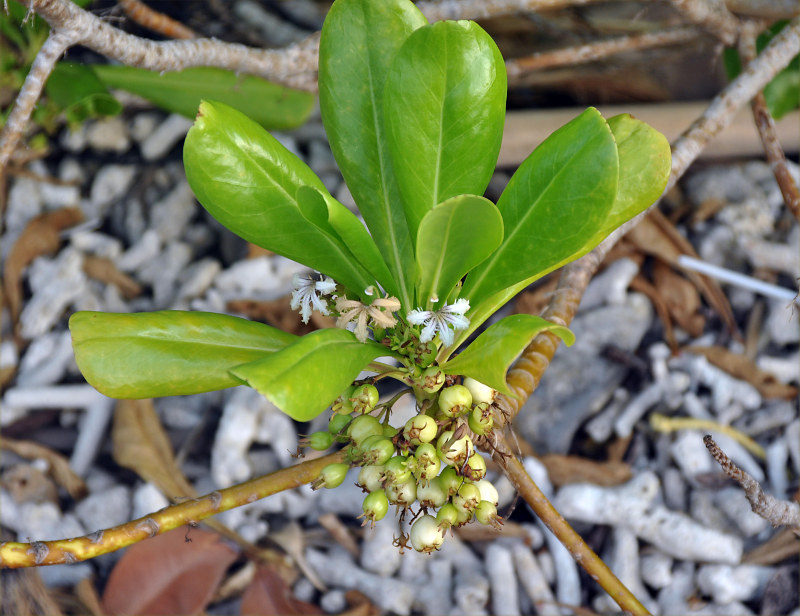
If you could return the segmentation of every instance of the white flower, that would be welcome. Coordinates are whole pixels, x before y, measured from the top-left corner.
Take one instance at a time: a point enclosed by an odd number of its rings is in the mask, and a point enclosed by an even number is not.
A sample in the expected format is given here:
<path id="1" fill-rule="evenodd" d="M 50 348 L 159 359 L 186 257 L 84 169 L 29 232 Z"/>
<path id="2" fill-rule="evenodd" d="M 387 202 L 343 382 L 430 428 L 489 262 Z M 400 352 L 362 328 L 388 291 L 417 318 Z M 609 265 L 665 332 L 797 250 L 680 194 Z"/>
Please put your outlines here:
<path id="1" fill-rule="evenodd" d="M 356 300 L 352 300 L 340 296 L 336 301 L 336 308 L 340 314 L 336 324 L 338 328 L 343 328 L 351 321 L 356 320 L 354 332 L 358 340 L 364 343 L 367 339 L 367 328 L 368 320 L 374 326 L 384 328 L 393 327 L 397 322 L 392 313 L 400 309 L 400 302 L 395 297 L 377 298 L 367 305 Z M 373 295 L 368 291 L 366 295 Z"/>
<path id="2" fill-rule="evenodd" d="M 298 274 L 294 274 L 293 279 L 293 285 L 295 289 L 292 293 L 291 308 L 295 310 L 300 309 L 302 319 L 303 323 L 308 323 L 310 317 L 313 310 L 317 310 L 324 315 L 328 315 L 329 311 L 325 303 L 321 300 L 321 296 L 327 295 L 333 292 L 336 287 L 336 282 L 329 277 L 320 274 L 318 280 L 316 275 L 302 276 Z"/>
<path id="3" fill-rule="evenodd" d="M 433 311 L 423 310 L 418 308 L 408 313 L 407 318 L 408 322 L 414 325 L 424 325 L 420 338 L 420 342 L 425 343 L 431 341 L 438 331 L 444 347 L 450 346 L 454 339 L 454 330 L 464 329 L 468 327 L 470 323 L 469 319 L 462 315 L 470 309 L 469 301 L 465 299 L 458 299 L 452 304 L 443 306 L 440 310 Z"/>

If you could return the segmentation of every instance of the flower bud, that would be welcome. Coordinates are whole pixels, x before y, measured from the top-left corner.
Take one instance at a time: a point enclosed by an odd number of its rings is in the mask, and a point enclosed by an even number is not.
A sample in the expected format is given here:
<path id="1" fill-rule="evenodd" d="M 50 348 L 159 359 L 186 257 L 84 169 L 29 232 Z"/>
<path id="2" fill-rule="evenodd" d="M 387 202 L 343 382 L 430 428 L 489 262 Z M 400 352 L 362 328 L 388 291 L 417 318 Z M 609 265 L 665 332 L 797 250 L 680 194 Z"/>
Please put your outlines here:
<path id="1" fill-rule="evenodd" d="M 387 483 L 385 489 L 388 500 L 393 504 L 403 507 L 408 507 L 416 501 L 417 495 L 417 486 L 413 479 L 399 483 Z"/>
<path id="2" fill-rule="evenodd" d="M 461 415 L 467 412 L 472 406 L 472 396 L 469 390 L 462 385 L 454 385 L 444 389 L 440 392 L 438 401 L 440 410 L 445 416 L 453 418 Z"/>
<path id="3" fill-rule="evenodd" d="M 383 427 L 379 420 L 375 417 L 370 415 L 362 415 L 355 418 L 350 425 L 347 432 L 351 440 L 358 445 L 364 442 L 367 437 L 374 435 L 383 435 Z"/>
<path id="4" fill-rule="evenodd" d="M 413 445 L 419 445 L 422 443 L 428 443 L 434 439 L 438 432 L 438 427 L 434 418 L 424 414 L 422 414 L 411 418 L 406 422 L 403 434 L 406 440 Z"/>
<path id="5" fill-rule="evenodd" d="M 379 399 L 379 393 L 376 387 L 371 384 L 364 384 L 354 389 L 350 398 L 354 412 L 362 414 L 367 413 L 373 410 Z"/>
<path id="6" fill-rule="evenodd" d="M 434 516 L 424 515 L 416 520 L 412 526 L 410 532 L 410 537 L 412 545 L 417 552 L 430 553 L 438 549 L 442 544 L 444 540 L 443 533 L 439 528 L 439 524 Z"/>
<path id="7" fill-rule="evenodd" d="M 432 394 L 440 390 L 443 385 L 444 385 L 446 376 L 440 368 L 436 366 L 430 366 L 424 370 L 418 380 L 421 384 L 421 388 L 425 393 Z"/>
<path id="8" fill-rule="evenodd" d="M 363 442 L 360 448 L 363 452 L 362 464 L 371 465 L 382 465 L 389 461 L 393 456 L 395 452 L 395 447 L 391 440 L 381 434 L 367 437 Z"/>
<path id="9" fill-rule="evenodd" d="M 383 478 L 384 467 L 376 465 L 368 465 L 362 467 L 359 473 L 357 484 L 368 492 L 374 492 L 381 489 L 383 485 Z"/>
<path id="10" fill-rule="evenodd" d="M 420 483 L 417 487 L 417 497 L 420 507 L 425 508 L 436 509 L 444 505 L 447 500 L 447 496 L 442 489 L 439 481 L 430 481 L 424 485 Z"/>
<path id="11" fill-rule="evenodd" d="M 499 495 L 497 490 L 491 482 L 486 479 L 482 479 L 473 483 L 479 490 L 481 500 L 489 501 L 497 506 L 499 503 Z"/>
<path id="12" fill-rule="evenodd" d="M 497 395 L 497 391 L 490 387 L 470 377 L 465 377 L 463 380 L 463 384 L 471 393 L 474 404 L 486 403 L 487 405 L 491 405 L 494 401 Z"/>
<path id="13" fill-rule="evenodd" d="M 387 496 L 384 490 L 378 490 L 369 493 L 365 498 L 362 504 L 363 515 L 358 517 L 364 517 L 363 526 L 369 521 L 373 526 L 375 521 L 381 520 L 388 513 L 389 504 Z"/>
<path id="14" fill-rule="evenodd" d="M 334 463 L 328 465 L 323 468 L 318 478 L 312 484 L 312 488 L 316 490 L 322 487 L 329 488 L 335 488 L 342 484 L 349 469 L 349 465 L 342 463 Z"/>

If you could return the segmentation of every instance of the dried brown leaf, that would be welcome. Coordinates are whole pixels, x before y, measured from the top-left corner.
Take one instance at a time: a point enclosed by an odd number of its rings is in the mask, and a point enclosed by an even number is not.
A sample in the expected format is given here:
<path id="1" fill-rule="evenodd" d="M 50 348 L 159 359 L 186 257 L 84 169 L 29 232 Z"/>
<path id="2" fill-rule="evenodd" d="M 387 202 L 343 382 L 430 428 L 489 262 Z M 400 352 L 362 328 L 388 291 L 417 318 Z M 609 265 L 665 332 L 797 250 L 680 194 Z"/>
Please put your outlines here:
<path id="1" fill-rule="evenodd" d="M 631 282 L 629 289 L 645 294 L 650 300 L 664 328 L 664 337 L 667 343 L 673 350 L 677 349 L 678 344 L 675 335 L 671 315 L 663 297 L 659 294 L 657 290 L 642 274 L 638 274 Z"/>
<path id="2" fill-rule="evenodd" d="M 614 486 L 627 482 L 632 476 L 631 466 L 626 463 L 615 461 L 601 462 L 573 455 L 547 454 L 539 457 L 539 459 L 548 471 L 549 476 L 554 486 L 558 487 L 564 485 L 584 482 L 604 486 Z"/>
<path id="3" fill-rule="evenodd" d="M 200 614 L 206 609 L 226 570 L 237 558 L 237 553 L 214 533 L 193 527 L 187 535 L 187 530 L 179 528 L 131 546 L 113 569 L 103 594 L 102 607 L 106 613 L 117 615 Z"/>
<path id="4" fill-rule="evenodd" d="M 776 534 L 765 543 L 756 547 L 745 554 L 742 559 L 742 563 L 748 564 L 773 565 L 790 558 L 796 561 L 800 555 L 800 543 L 796 532 L 790 529 L 783 529 Z"/>
<path id="5" fill-rule="evenodd" d="M 89 277 L 102 283 L 115 285 L 125 299 L 132 299 L 140 295 L 142 291 L 141 286 L 136 281 L 126 274 L 120 271 L 110 259 L 90 255 L 84 256 L 83 270 Z"/>
<path id="6" fill-rule="evenodd" d="M 705 319 L 700 312 L 701 306 L 700 296 L 696 288 L 690 281 L 679 274 L 662 262 L 658 261 L 653 266 L 653 280 L 655 288 L 662 298 L 670 313 L 677 323 L 681 327 L 693 337 L 697 337 L 702 334 L 705 324 Z"/>
<path id="7" fill-rule="evenodd" d="M 52 481 L 44 472 L 29 464 L 18 464 L 6 470 L 3 474 L 1 483 L 10 493 L 17 503 L 43 503 L 48 502 L 58 504 L 58 495 L 56 487 Z"/>
<path id="8" fill-rule="evenodd" d="M 32 567 L 28 569 L 18 569 L 4 570 L 0 579 L 0 613 L 18 616 L 32 616 L 42 614 L 49 616 L 59 616 L 63 613 L 48 589 L 44 584 L 38 571 Z"/>
<path id="9" fill-rule="evenodd" d="M 104 616 L 105 614 L 102 608 L 100 598 L 91 579 L 89 578 L 83 578 L 75 587 L 75 594 L 91 616 Z"/>
<path id="10" fill-rule="evenodd" d="M 50 475 L 57 484 L 67 490 L 71 497 L 77 500 L 86 496 L 87 488 L 83 479 L 72 470 L 66 457 L 44 446 L 32 441 L 16 440 L 3 437 L 2 446 L 6 449 L 26 459 L 34 459 L 39 458 L 43 459 L 48 463 Z"/>
<path id="11" fill-rule="evenodd" d="M 282 330 L 297 335 L 303 335 L 319 329 L 335 327 L 335 318 L 327 317 L 316 312 L 312 313 L 310 324 L 301 323 L 298 312 L 290 308 L 291 297 L 287 296 L 272 301 L 250 300 L 246 299 L 232 300 L 226 304 L 226 309 L 231 312 L 239 313 L 253 320 L 263 322 Z"/>
<path id="12" fill-rule="evenodd" d="M 343 547 L 355 558 L 360 558 L 360 550 L 356 541 L 348 528 L 335 513 L 326 513 L 318 517 L 319 524 L 329 532 L 331 536 L 337 543 Z"/>
<path id="13" fill-rule="evenodd" d="M 260 566 L 252 582 L 243 595 L 241 607 L 241 616 L 272 616 L 316 614 L 323 614 L 322 610 L 316 606 L 299 600 L 292 596 L 290 588 L 279 574 L 270 567 Z"/>
<path id="14" fill-rule="evenodd" d="M 9 307 L 12 323 L 16 324 L 21 310 L 22 302 L 22 277 L 24 269 L 37 257 L 53 253 L 57 250 L 60 244 L 60 235 L 61 231 L 83 221 L 83 212 L 77 208 L 63 208 L 58 210 L 40 215 L 31 220 L 22 232 L 9 253 L 4 266 L 3 275 L 3 280 L 5 299 Z"/>
<path id="15" fill-rule="evenodd" d="M 337 616 L 378 616 L 383 612 L 362 593 L 356 590 L 350 590 L 345 593 L 345 598 L 349 608 Z"/>
<path id="16" fill-rule="evenodd" d="M 798 394 L 798 388 L 781 382 L 772 374 L 759 368 L 753 361 L 743 355 L 735 353 L 723 347 L 718 346 L 702 347 L 694 346 L 685 348 L 684 351 L 703 355 L 713 364 L 736 378 L 746 381 L 752 385 L 766 398 L 777 398 L 794 399 Z"/>

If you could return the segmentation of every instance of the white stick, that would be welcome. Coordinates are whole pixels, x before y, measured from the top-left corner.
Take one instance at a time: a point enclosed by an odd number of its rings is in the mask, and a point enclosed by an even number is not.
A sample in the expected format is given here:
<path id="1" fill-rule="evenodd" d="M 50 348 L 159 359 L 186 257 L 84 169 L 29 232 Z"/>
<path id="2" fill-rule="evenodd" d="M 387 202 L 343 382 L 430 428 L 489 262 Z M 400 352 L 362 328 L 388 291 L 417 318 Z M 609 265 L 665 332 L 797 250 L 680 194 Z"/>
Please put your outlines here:
<path id="1" fill-rule="evenodd" d="M 729 283 L 775 299 L 798 303 L 798 295 L 797 291 L 762 281 L 752 277 L 730 270 L 684 255 L 679 255 L 677 261 L 680 266 L 709 276 L 723 282 Z"/>

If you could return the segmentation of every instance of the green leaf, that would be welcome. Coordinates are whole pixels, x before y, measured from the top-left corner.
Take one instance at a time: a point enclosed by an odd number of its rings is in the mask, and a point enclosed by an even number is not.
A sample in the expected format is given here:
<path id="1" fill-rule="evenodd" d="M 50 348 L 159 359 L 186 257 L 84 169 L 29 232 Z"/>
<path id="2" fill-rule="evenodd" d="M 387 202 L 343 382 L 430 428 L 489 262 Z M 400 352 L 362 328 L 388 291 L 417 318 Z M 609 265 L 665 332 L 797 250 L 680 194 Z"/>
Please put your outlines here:
<path id="1" fill-rule="evenodd" d="M 513 395 L 506 382 L 506 374 L 511 364 L 520 354 L 535 336 L 544 331 L 550 331 L 559 337 L 570 347 L 574 341 L 574 336 L 570 330 L 537 316 L 519 314 L 506 317 L 490 326 L 482 333 L 461 353 L 451 360 L 442 365 L 442 370 L 447 374 L 469 376 L 507 395 Z"/>
<path id="2" fill-rule="evenodd" d="M 117 65 L 95 65 L 94 69 L 98 75 L 109 87 L 127 90 L 149 100 L 163 109 L 192 118 L 196 115 L 201 100 L 211 99 L 230 105 L 268 129 L 288 129 L 297 127 L 304 123 L 313 109 L 315 97 L 312 93 L 291 89 L 254 76 L 237 74 L 233 71 L 210 67 L 187 68 L 181 71 L 162 73 L 139 68 Z"/>
<path id="3" fill-rule="evenodd" d="M 427 22 L 422 14 L 408 0 L 338 0 L 331 8 L 325 20 L 321 34 L 319 60 L 319 95 L 321 116 L 337 163 L 379 250 L 395 280 L 401 302 L 409 309 L 412 303 L 414 262 L 413 243 L 400 202 L 399 192 L 388 160 L 383 113 L 383 85 L 395 54 L 410 33 Z"/>
<path id="4" fill-rule="evenodd" d="M 57 63 L 46 84 L 45 89 L 47 96 L 65 111 L 68 122 L 73 123 L 78 123 L 93 117 L 116 115 L 122 110 L 122 106 L 108 91 L 105 85 L 99 80 L 90 67 L 86 65 L 70 62 Z"/>
<path id="5" fill-rule="evenodd" d="M 130 399 L 192 394 L 221 389 L 243 384 L 228 372 L 230 368 L 262 358 L 291 344 L 297 337 L 267 325 L 227 315 L 201 312 L 166 311 L 130 314 L 118 314 L 84 311 L 73 314 L 69 323 L 77 363 L 86 380 L 103 394 L 116 398 Z"/>
<path id="6" fill-rule="evenodd" d="M 512 177 L 497 204 L 503 217 L 505 238 L 496 252 L 467 276 L 462 296 L 470 299 L 476 307 L 489 296 L 524 281 L 530 282 L 572 259 L 602 227 L 617 193 L 619 164 L 616 144 L 607 123 L 596 109 L 590 108 L 549 136 L 521 165 Z"/>
<path id="7" fill-rule="evenodd" d="M 503 220 L 496 206 L 487 199 L 473 195 L 462 195 L 446 200 L 427 213 L 420 223 L 416 248 L 419 276 L 418 297 L 421 303 L 429 302 L 427 309 L 431 309 L 430 298 L 437 298 L 444 302 L 450 292 L 464 275 L 488 257 L 501 244 L 503 237 Z"/>
<path id="8" fill-rule="evenodd" d="M 415 239 L 421 219 L 437 204 L 460 194 L 483 194 L 495 168 L 503 132 L 507 83 L 504 61 L 493 40 L 476 23 L 467 21 L 442 21 L 418 29 L 410 35 L 397 54 L 385 84 L 384 104 L 392 166 L 397 178 L 411 234 Z"/>
<path id="9" fill-rule="evenodd" d="M 283 350 L 256 361 L 230 369 L 233 375 L 245 381 L 292 418 L 299 421 L 307 421 L 317 416 L 353 381 L 369 362 L 378 357 L 390 354 L 387 348 L 371 341 L 360 343 L 351 332 L 340 329 L 323 329 L 304 336 Z"/>
<path id="10" fill-rule="evenodd" d="M 298 189 L 303 186 L 312 186 L 327 199 L 332 199 L 319 178 L 299 159 L 256 123 L 227 105 L 203 101 L 195 125 L 188 132 L 184 147 L 184 163 L 188 182 L 201 204 L 223 225 L 246 240 L 325 273 L 361 296 L 366 288 L 374 283 L 373 279 L 338 237 L 331 235 L 328 229 L 317 226 L 313 212 L 307 211 L 311 218 L 307 218 L 297 202 Z"/>

